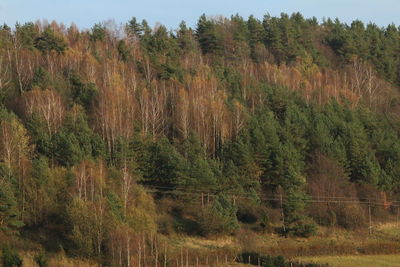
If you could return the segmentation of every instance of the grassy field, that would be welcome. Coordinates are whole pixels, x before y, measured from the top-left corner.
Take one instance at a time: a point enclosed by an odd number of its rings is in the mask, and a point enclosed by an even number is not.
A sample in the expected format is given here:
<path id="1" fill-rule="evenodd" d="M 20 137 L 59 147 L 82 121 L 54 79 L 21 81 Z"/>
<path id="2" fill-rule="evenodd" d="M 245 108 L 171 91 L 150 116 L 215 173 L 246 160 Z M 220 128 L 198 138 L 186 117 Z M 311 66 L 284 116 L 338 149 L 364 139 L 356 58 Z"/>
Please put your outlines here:
<path id="1" fill-rule="evenodd" d="M 360 256 L 332 256 L 310 257 L 302 257 L 298 258 L 299 261 L 307 263 L 319 263 L 324 264 L 328 263 L 331 267 L 344 267 L 342 266 L 351 267 L 395 267 L 400 266 L 400 255 L 362 255 Z"/>
<path id="2" fill-rule="evenodd" d="M 52 255 L 52 256 L 49 260 L 48 258 L 47 266 L 52 267 L 97 267 L 100 265 L 96 263 L 88 261 L 89 260 L 81 260 L 70 258 L 68 258 L 64 255 L 60 253 L 60 254 L 56 255 Z M 33 267 L 38 266 L 35 262 L 34 258 L 35 254 L 36 253 L 28 252 L 24 252 L 26 253 L 21 253 L 21 256 L 23 260 L 23 267 Z"/>
<path id="3" fill-rule="evenodd" d="M 372 236 L 366 228 L 356 232 L 335 228 L 320 227 L 318 235 L 308 238 L 286 238 L 273 233 L 258 233 L 245 229 L 238 232 L 233 236 L 228 236 L 210 239 L 204 237 L 184 236 L 178 235 L 165 238 L 169 245 L 169 259 L 181 259 L 182 251 L 189 254 L 189 263 L 195 263 L 198 259 L 199 264 L 219 265 L 227 260 L 230 264 L 241 251 L 257 252 L 262 254 L 276 256 L 280 255 L 290 259 L 294 259 L 306 263 L 326 263 L 332 266 L 375 266 L 400 266 L 400 227 L 395 223 L 388 223 L 384 224 L 376 224 Z M 48 255 L 48 266 L 61 267 L 92 267 L 99 266 L 96 262 L 68 257 L 64 252 Z M 20 250 L 20 254 L 23 258 L 24 262 L 23 266 L 35 266 L 34 256 L 38 253 L 33 244 L 30 249 Z"/>

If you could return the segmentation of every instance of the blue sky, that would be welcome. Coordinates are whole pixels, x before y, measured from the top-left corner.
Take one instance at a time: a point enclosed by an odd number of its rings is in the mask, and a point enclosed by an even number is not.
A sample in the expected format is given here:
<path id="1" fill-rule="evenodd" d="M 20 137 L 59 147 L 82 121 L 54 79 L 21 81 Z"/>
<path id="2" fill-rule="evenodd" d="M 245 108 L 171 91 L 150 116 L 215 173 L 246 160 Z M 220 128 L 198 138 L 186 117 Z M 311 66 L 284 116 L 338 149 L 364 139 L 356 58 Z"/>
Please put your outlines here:
<path id="1" fill-rule="evenodd" d="M 185 20 L 189 26 L 194 26 L 199 16 L 203 13 L 213 16 L 218 15 L 228 16 L 238 13 L 247 18 L 251 13 L 260 19 L 267 13 L 276 16 L 283 12 L 290 13 L 299 11 L 306 17 L 316 16 L 320 20 L 324 17 L 338 18 L 343 21 L 350 22 L 355 19 L 360 19 L 365 22 L 373 21 L 380 26 L 385 26 L 393 22 L 400 26 L 400 0 L 239 0 L 198 0 L 194 1 L 188 0 L 0 0 L 0 23 L 4 22 L 10 25 L 14 25 L 16 21 L 20 22 L 33 21 L 40 19 L 55 20 L 69 25 L 72 21 L 81 28 L 89 28 L 95 23 L 113 19 L 118 23 L 126 23 L 133 15 L 140 20 L 144 18 L 153 26 L 157 21 L 171 28 L 176 28 L 181 20 Z"/>

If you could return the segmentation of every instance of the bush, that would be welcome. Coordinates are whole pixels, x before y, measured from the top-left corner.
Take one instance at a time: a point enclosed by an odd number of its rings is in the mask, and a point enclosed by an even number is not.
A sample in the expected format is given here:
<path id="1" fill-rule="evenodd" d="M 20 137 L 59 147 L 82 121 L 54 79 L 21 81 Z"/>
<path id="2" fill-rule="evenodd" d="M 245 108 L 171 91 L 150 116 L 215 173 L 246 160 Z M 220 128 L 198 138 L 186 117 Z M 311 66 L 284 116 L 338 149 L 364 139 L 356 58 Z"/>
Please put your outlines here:
<path id="1" fill-rule="evenodd" d="M 316 234 L 317 232 L 317 228 L 316 224 L 312 223 L 306 223 L 300 222 L 292 227 L 290 230 L 291 232 L 294 236 L 303 237 L 307 238 Z"/>
<path id="2" fill-rule="evenodd" d="M 202 235 L 209 235 L 228 234 L 233 233 L 233 231 L 239 228 L 239 225 L 236 217 L 237 209 L 227 197 L 221 194 L 222 195 L 218 195 L 211 205 L 207 206 L 200 215 L 199 221 L 201 229 Z"/>
<path id="3" fill-rule="evenodd" d="M 9 248 L 4 248 L 2 251 L 2 257 L 3 267 L 14 267 L 14 266 L 18 267 L 22 267 L 22 260 L 18 253 L 14 250 Z"/>
<path id="4" fill-rule="evenodd" d="M 338 209 L 336 215 L 336 217 L 338 225 L 342 227 L 347 229 L 354 230 L 358 228 L 362 228 L 366 226 L 367 224 L 367 220 L 365 215 L 365 211 L 358 205 L 354 204 L 346 204 L 348 205 L 343 205 L 342 208 Z"/>
<path id="5" fill-rule="evenodd" d="M 34 259 L 36 263 L 37 263 L 39 267 L 47 267 L 48 265 L 46 256 L 44 252 L 41 252 L 35 256 Z"/>
<path id="6" fill-rule="evenodd" d="M 308 264 L 296 262 L 287 261 L 283 256 L 276 256 L 264 255 L 257 253 L 252 253 L 244 252 L 246 253 L 242 253 L 239 257 L 239 262 L 241 262 L 245 264 L 249 264 L 254 265 L 266 267 L 324 267 L 329 265 L 321 264 L 313 264 L 315 263 Z"/>
<path id="7" fill-rule="evenodd" d="M 307 238 L 311 236 L 316 235 L 317 231 L 317 225 L 313 222 L 309 220 L 299 220 L 297 221 L 292 223 L 288 225 L 287 225 L 285 229 L 283 229 L 283 227 L 279 228 L 279 233 L 282 235 L 287 236 L 291 236 L 302 237 Z"/>

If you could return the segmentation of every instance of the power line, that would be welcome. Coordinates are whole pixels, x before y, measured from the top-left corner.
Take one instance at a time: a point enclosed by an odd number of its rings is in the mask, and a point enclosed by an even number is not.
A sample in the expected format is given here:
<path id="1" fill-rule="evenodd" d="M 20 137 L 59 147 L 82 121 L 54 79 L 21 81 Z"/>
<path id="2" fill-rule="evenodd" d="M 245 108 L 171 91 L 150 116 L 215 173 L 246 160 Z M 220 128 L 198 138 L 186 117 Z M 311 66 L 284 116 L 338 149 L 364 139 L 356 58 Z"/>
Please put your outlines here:
<path id="1" fill-rule="evenodd" d="M 227 194 L 232 194 L 236 196 L 243 196 L 254 197 L 254 194 L 234 191 L 230 190 L 215 189 L 213 190 L 201 189 L 197 189 L 189 187 L 185 187 L 161 186 L 146 185 L 145 188 L 151 188 L 167 192 L 177 192 L 175 191 L 183 192 L 206 193 L 204 192 L 213 193 L 218 193 L 223 192 Z M 360 198 L 341 196 L 318 196 L 317 198 L 313 198 L 317 200 L 326 199 L 342 199 L 348 201 L 360 201 Z M 366 200 L 364 202 L 373 201 L 378 202 L 384 200 L 379 198 L 361 198 Z M 263 197 L 276 197 L 281 195 L 275 194 L 263 194 Z M 400 203 L 400 201 L 392 200 L 386 200 L 386 202 L 395 203 Z M 285 199 L 288 196 L 281 196 Z M 256 196 L 259 197 L 261 196 Z"/>
<path id="2" fill-rule="evenodd" d="M 356 198 L 352 198 L 339 196 L 320 196 L 317 198 L 309 197 L 298 199 L 308 203 L 324 203 L 347 204 L 366 204 L 382 206 L 387 206 L 389 202 L 391 207 L 400 207 L 400 201 L 391 201 L 389 200 L 383 201 L 383 199 L 369 199 L 361 200 Z M 215 191 L 217 190 L 209 191 L 190 188 L 176 188 L 164 186 L 151 186 L 145 189 L 150 193 L 155 193 L 171 195 L 181 195 L 196 196 L 200 197 L 206 192 L 209 196 L 216 197 L 219 193 Z M 269 194 L 261 196 L 256 196 L 256 198 L 266 201 L 277 201 L 286 200 L 289 198 L 287 196 L 283 196 L 276 194 Z M 226 191 L 224 193 L 232 198 L 249 199 L 255 199 L 254 195 L 244 193 L 236 192 L 232 192 Z M 170 189 L 172 190 L 165 190 Z"/>

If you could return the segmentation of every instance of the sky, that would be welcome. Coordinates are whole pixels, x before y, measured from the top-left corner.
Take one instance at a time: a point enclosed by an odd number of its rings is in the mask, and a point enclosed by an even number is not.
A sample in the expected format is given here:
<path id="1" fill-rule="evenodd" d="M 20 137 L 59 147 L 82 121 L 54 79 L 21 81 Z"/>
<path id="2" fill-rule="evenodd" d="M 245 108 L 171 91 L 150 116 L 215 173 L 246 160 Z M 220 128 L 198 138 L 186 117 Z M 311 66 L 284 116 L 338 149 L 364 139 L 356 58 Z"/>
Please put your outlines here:
<path id="1" fill-rule="evenodd" d="M 199 17 L 204 13 L 210 16 L 217 16 L 222 15 L 227 17 L 237 13 L 246 18 L 251 14 L 262 20 L 263 15 L 268 13 L 273 16 L 278 16 L 283 12 L 287 13 L 300 12 L 307 18 L 315 16 L 321 21 L 324 17 L 337 18 L 349 24 L 353 19 L 359 19 L 367 23 L 373 22 L 380 26 L 386 26 L 391 23 L 400 24 L 400 0 L 0 0 L 0 23 L 5 23 L 11 26 L 18 22 L 22 23 L 30 21 L 43 20 L 62 22 L 68 26 L 73 22 L 82 29 L 90 29 L 95 23 L 113 20 L 118 24 L 128 22 L 134 15 L 138 20 L 146 19 L 152 27 L 158 22 L 165 25 L 171 29 L 176 29 L 182 20 L 186 21 L 188 25 L 194 27 Z"/>

